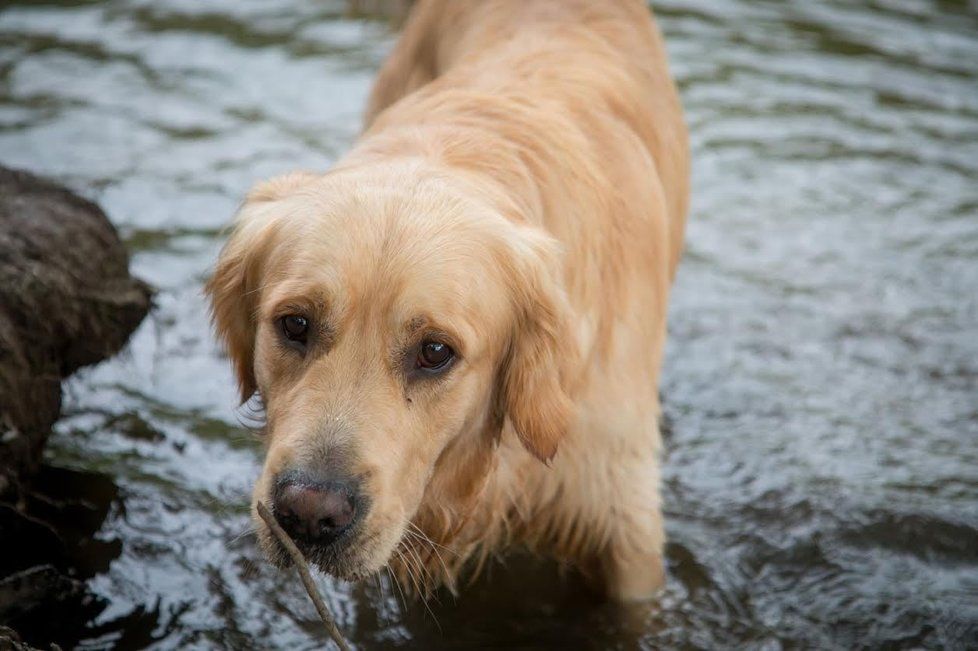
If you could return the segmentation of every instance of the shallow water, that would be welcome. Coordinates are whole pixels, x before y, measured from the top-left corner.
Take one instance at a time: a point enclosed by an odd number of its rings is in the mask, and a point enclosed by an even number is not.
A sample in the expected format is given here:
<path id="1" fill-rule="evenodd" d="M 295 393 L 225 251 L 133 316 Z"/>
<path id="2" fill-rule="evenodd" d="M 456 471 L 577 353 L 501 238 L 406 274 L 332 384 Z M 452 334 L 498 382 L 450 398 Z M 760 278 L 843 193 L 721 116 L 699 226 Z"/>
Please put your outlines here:
<path id="1" fill-rule="evenodd" d="M 743 0 L 672 0 L 656 4 L 687 111 L 693 145 L 694 189 L 686 255 L 674 290 L 663 392 L 668 430 L 664 467 L 670 584 L 658 604 L 627 612 L 595 601 L 574 578 L 539 560 L 513 557 L 454 599 L 405 606 L 385 577 L 354 587 L 321 578 L 342 627 L 359 646 L 697 647 L 978 647 L 978 8 L 973 3 L 921 0 L 750 2 Z M 124 355 L 76 376 L 67 386 L 66 413 L 47 451 L 51 464 L 109 475 L 117 485 L 89 573 L 93 601 L 25 625 L 28 636 L 92 648 L 318 648 L 323 638 L 313 609 L 295 578 L 261 564 L 248 531 L 247 502 L 261 452 L 236 411 L 232 377 L 210 333 L 200 287 L 222 243 L 220 232 L 251 182 L 294 168 L 325 169 L 354 139 L 371 77 L 393 40 L 383 21 L 347 18 L 342 3 L 304 0 L 119 0 L 88 2 L 34 1 L 0 4 L 0 162 L 54 176 L 101 203 L 131 246 L 133 272 L 158 287 L 157 306 Z"/>

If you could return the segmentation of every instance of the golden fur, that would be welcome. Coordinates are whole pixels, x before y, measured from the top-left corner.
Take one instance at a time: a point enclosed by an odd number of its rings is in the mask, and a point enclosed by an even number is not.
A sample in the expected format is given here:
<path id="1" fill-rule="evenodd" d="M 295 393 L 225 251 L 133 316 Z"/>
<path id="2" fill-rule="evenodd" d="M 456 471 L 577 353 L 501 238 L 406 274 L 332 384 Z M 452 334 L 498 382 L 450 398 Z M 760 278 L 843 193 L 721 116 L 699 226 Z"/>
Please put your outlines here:
<path id="1" fill-rule="evenodd" d="M 641 0 L 418 0 L 373 89 L 363 135 L 351 152 L 326 174 L 297 173 L 261 184 L 249 195 L 208 287 L 217 328 L 237 370 L 244 399 L 259 390 L 267 412 L 268 452 L 254 500 L 267 500 L 276 473 L 343 452 L 351 472 L 364 479 L 372 504 L 356 545 L 323 568 L 342 577 L 359 578 L 390 563 L 420 590 L 440 582 L 454 588 L 462 567 L 516 542 L 574 564 L 618 599 L 647 598 L 661 585 L 664 536 L 659 501 L 658 377 L 664 342 L 669 286 L 680 256 L 688 194 L 687 136 L 660 35 Z M 460 360 L 442 379 L 419 383 L 405 378 L 399 360 L 425 332 L 450 340 Z M 302 356 L 280 345 L 275 319 L 298 311 L 315 324 L 317 344 Z M 274 557 L 275 549 L 259 521 L 261 541 Z"/>

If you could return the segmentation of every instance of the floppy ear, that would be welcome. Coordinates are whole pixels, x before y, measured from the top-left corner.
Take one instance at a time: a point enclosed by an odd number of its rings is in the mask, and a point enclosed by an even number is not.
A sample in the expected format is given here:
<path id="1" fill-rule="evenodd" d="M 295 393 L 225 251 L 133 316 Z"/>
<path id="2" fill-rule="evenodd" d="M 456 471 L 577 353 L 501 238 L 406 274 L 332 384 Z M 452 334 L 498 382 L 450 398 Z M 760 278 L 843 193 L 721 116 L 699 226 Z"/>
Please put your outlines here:
<path id="1" fill-rule="evenodd" d="M 526 449 L 546 464 L 551 460 L 574 415 L 574 407 L 570 394 L 573 373 L 578 366 L 579 353 L 576 336 L 572 328 L 570 309 L 564 289 L 559 254 L 555 240 L 534 229 L 520 227 L 520 242 L 511 249 L 509 263 L 505 264 L 516 311 L 516 317 L 508 354 L 501 369 L 500 410 L 505 412 Z"/>
<path id="2" fill-rule="evenodd" d="M 255 248 L 260 244 L 262 231 L 248 221 L 252 206 L 245 205 L 239 212 L 236 224 L 228 241 L 223 248 L 212 276 L 205 286 L 205 292 L 210 297 L 212 321 L 236 372 L 242 402 L 247 401 L 257 389 L 253 366 L 258 299 L 257 292 L 264 252 Z"/>
<path id="3" fill-rule="evenodd" d="M 232 232 L 220 255 L 214 273 L 205 286 L 205 293 L 210 297 L 212 320 L 236 371 L 242 402 L 247 401 L 257 389 L 254 367 L 255 334 L 263 265 L 272 244 L 277 226 L 274 202 L 293 190 L 316 177 L 306 173 L 291 173 L 259 184 L 249 193 L 247 201 L 237 214 Z"/>

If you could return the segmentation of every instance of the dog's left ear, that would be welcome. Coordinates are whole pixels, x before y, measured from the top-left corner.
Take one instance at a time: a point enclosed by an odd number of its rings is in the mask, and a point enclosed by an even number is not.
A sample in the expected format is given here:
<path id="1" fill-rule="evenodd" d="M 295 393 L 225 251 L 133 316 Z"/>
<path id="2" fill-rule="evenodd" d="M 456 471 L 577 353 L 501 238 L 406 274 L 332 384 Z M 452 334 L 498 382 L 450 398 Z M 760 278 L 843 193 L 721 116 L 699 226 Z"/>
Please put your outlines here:
<path id="1" fill-rule="evenodd" d="M 498 410 L 508 417 L 521 441 L 528 451 L 546 464 L 552 459 L 573 418 L 574 408 L 570 393 L 574 372 L 578 366 L 579 352 L 576 335 L 572 327 L 570 308 L 564 288 L 560 253 L 556 240 L 534 228 L 520 226 L 517 241 L 512 243 L 506 260 L 502 265 L 508 276 L 516 317 L 507 354 L 500 371 L 498 391 Z"/>

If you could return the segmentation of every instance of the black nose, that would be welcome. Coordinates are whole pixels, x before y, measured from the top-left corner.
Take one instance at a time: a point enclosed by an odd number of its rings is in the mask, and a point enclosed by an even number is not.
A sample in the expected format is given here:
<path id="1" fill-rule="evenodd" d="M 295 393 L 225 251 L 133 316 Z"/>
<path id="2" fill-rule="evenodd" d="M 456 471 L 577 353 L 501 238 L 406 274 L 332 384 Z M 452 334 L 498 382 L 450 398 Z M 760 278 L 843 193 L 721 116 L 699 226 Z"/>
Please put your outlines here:
<path id="1" fill-rule="evenodd" d="M 353 482 L 332 480 L 324 481 L 300 474 L 290 473 L 277 481 L 273 502 L 274 515 L 283 528 L 295 541 L 322 546 L 331 544 L 353 525 L 357 517 L 357 493 Z"/>

